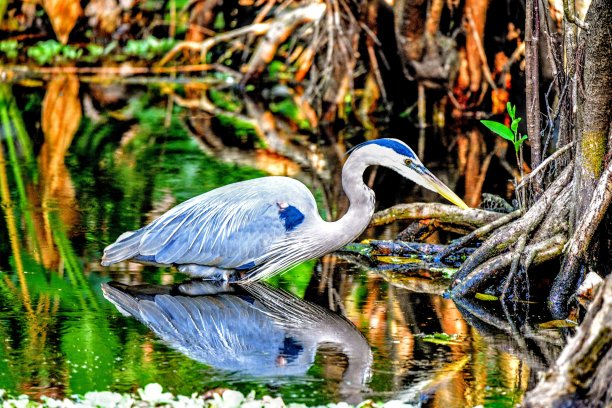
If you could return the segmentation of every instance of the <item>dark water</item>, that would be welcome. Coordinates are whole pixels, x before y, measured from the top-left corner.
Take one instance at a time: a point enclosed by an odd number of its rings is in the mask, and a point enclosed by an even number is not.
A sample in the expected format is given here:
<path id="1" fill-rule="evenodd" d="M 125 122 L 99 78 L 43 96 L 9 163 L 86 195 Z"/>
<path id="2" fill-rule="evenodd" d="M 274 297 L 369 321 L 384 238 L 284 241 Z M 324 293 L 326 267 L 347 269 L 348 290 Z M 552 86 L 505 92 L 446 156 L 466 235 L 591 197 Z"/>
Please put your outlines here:
<path id="1" fill-rule="evenodd" d="M 302 143 L 289 152 L 290 160 L 262 149 L 256 133 L 243 123 L 214 119 L 208 115 L 168 104 L 161 86 L 130 89 L 128 98 L 123 87 L 79 84 L 75 79 L 55 79 L 45 87 L 1 86 L 0 234 L 0 387 L 14 394 L 61 397 L 96 390 L 132 392 L 149 383 L 158 382 L 167 390 L 186 395 L 221 387 L 281 396 L 288 402 L 325 403 L 338 400 L 397 399 L 415 405 L 453 407 L 474 406 L 514 406 L 561 347 L 557 332 L 537 332 L 530 338 L 513 335 L 513 327 L 499 318 L 495 307 L 485 303 L 459 306 L 442 296 L 445 286 L 425 276 L 408 278 L 354 264 L 332 255 L 307 263 L 260 286 L 249 288 L 191 286 L 174 270 L 125 263 L 108 269 L 98 265 L 103 248 L 121 233 L 142 226 L 177 203 L 198 194 L 229 183 L 270 174 L 290 174 L 304 180 L 314 192 L 324 215 L 342 212 L 336 173 L 340 157 L 332 147 L 323 148 L 314 170 L 302 171 L 303 161 L 310 156 L 304 146 L 315 138 L 302 128 Z M 383 191 L 382 200 L 401 203 L 407 198 L 396 188 Z M 102 285 L 110 281 L 117 282 L 104 288 L 122 309 L 123 314 L 103 296 Z M 368 232 L 371 236 L 391 238 L 393 228 Z M 452 337 L 432 341 L 422 335 L 444 332 Z M 130 316 L 145 306 L 145 324 Z M 121 285 L 146 285 L 134 290 Z"/>

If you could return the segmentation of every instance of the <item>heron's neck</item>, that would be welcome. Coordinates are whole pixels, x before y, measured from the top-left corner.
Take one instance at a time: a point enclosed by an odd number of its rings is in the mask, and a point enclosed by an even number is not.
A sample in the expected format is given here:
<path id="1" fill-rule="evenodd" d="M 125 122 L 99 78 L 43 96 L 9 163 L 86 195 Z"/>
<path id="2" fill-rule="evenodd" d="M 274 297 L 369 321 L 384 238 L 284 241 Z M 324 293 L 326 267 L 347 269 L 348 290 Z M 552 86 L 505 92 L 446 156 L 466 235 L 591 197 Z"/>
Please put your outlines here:
<path id="1" fill-rule="evenodd" d="M 358 237 L 368 225 L 374 212 L 375 204 L 375 197 L 374 193 L 363 181 L 363 174 L 369 164 L 357 151 L 349 157 L 342 170 L 342 183 L 344 191 L 348 197 L 350 203 L 349 208 L 343 217 L 333 223 L 334 229 L 336 231 L 338 243 L 343 242 L 342 245 L 351 241 Z"/>

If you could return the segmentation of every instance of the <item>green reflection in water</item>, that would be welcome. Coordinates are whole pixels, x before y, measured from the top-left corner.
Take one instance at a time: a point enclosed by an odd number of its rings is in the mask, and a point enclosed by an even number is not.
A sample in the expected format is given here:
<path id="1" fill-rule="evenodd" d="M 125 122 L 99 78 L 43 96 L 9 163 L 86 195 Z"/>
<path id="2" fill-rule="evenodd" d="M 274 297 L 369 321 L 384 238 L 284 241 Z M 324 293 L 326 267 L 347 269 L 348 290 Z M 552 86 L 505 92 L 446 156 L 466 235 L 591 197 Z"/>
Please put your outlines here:
<path id="1" fill-rule="evenodd" d="M 112 305 L 103 298 L 99 286 L 108 278 L 95 271 L 102 249 L 123 231 L 140 227 L 154 216 L 149 214 L 225 184 L 265 175 L 262 171 L 223 163 L 203 154 L 175 115 L 168 128 L 164 127 L 166 110 L 146 105 L 146 98 L 136 99 L 123 112 L 133 117 L 127 122 L 106 116 L 96 123 L 84 118 L 66 161 L 70 172 L 68 181 L 76 190 L 79 220 L 70 226 L 61 218 L 71 204 L 56 197 L 41 203 L 44 187 L 38 180 L 32 147 L 23 136 L 24 128 L 8 86 L 0 88 L 0 117 L 2 121 L 4 140 L 10 154 L 7 160 L 0 160 L 0 164 L 7 186 L 2 192 L 3 205 L 0 225 L 2 261 L 0 275 L 0 386 L 14 393 L 65 395 L 105 389 L 128 392 L 151 382 L 158 382 L 175 393 L 203 392 L 214 387 L 237 387 L 247 392 L 253 389 L 270 395 L 271 389 L 259 380 L 218 372 L 164 346 L 142 325 L 135 320 L 121 316 Z M 273 393 L 304 396 L 313 402 L 324 402 L 330 398 L 318 394 L 318 380 L 307 379 L 288 385 L 274 385 Z M 310 261 L 276 282 L 280 287 L 291 281 L 288 289 L 302 296 L 315 264 Z M 150 268 L 142 272 L 150 283 L 160 283 L 166 269 Z"/>
<path id="2" fill-rule="evenodd" d="M 4 158 L 0 158 L 0 179 L 3 183 L 0 226 L 0 387 L 17 394 L 62 396 L 96 390 L 132 391 L 154 381 L 173 392 L 187 395 L 217 387 L 237 388 L 246 393 L 283 395 L 286 401 L 301 401 L 317 404 L 339 399 L 336 367 L 345 363 L 320 354 L 306 377 L 283 382 L 258 379 L 215 370 L 161 344 L 143 324 L 119 314 L 101 295 L 100 283 L 110 280 L 109 271 L 98 267 L 102 249 L 122 232 L 139 228 L 172 205 L 222 185 L 264 175 L 261 171 L 220 162 L 203 154 L 182 124 L 180 111 L 175 109 L 168 128 L 164 126 L 167 111 L 154 105 L 149 94 L 131 97 L 127 106 L 97 119 L 84 118 L 65 158 L 67 167 L 64 194 L 73 188 L 75 195 L 43 198 L 45 173 L 37 166 L 36 156 L 8 85 L 0 85 L 0 124 Z M 466 331 L 463 350 L 451 352 L 448 347 L 415 342 L 412 349 L 399 349 L 403 334 L 441 331 L 441 317 L 432 313 L 434 296 L 401 293 L 392 296 L 392 285 L 363 274 L 352 276 L 350 295 L 342 300 L 349 309 L 347 314 L 369 340 L 376 355 L 370 389 L 382 400 L 422 383 L 423 394 L 445 406 L 477 405 L 514 406 L 526 386 L 513 380 L 511 371 L 502 367 L 515 364 L 516 358 L 498 352 Z M 302 298 L 310 284 L 315 262 L 308 262 L 270 281 Z M 180 278 L 168 268 L 135 268 L 122 274 L 112 272 L 114 278 L 156 284 Z M 466 355 L 473 357 L 465 367 L 452 364 Z M 402 311 L 400 306 L 420 303 L 419 311 Z M 42 99 L 31 95 L 32 109 L 36 110 Z M 28 128 L 33 140 L 38 140 L 34 125 Z M 435 374 L 443 380 L 430 381 Z"/>

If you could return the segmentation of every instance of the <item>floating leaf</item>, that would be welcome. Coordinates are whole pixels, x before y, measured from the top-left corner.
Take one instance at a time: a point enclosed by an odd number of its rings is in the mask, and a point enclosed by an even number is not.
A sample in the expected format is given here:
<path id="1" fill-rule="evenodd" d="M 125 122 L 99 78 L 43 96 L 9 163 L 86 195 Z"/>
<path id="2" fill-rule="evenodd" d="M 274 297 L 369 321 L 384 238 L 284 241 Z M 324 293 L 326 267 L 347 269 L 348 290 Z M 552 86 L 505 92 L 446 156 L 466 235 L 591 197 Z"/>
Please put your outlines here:
<path id="1" fill-rule="evenodd" d="M 379 262 L 390 264 L 402 265 L 407 264 L 412 264 L 422 262 L 422 260 L 418 258 L 405 257 L 393 256 L 377 256 L 376 259 Z"/>
<path id="2" fill-rule="evenodd" d="M 490 130 L 507 140 L 514 142 L 514 135 L 512 131 L 507 127 L 501 123 L 493 121 L 487 120 L 481 120 L 480 122 L 484 125 Z"/>
<path id="3" fill-rule="evenodd" d="M 66 44 L 70 33 L 74 27 L 79 16 L 81 16 L 83 11 L 79 0 L 43 0 L 43 7 L 49 18 L 58 39 L 62 44 Z"/>
<path id="4" fill-rule="evenodd" d="M 475 298 L 480 300 L 487 301 L 496 301 L 500 299 L 496 296 L 482 293 L 476 293 L 475 296 Z"/>
<path id="5" fill-rule="evenodd" d="M 423 340 L 423 341 L 441 345 L 457 345 L 461 343 L 458 340 L 457 335 L 453 334 L 452 335 L 445 333 L 434 333 L 432 334 L 421 334 L 417 336 Z"/>
<path id="6" fill-rule="evenodd" d="M 540 323 L 538 326 L 542 329 L 550 329 L 559 328 L 576 327 L 577 323 L 573 321 L 569 320 L 553 320 L 548 322 Z"/>

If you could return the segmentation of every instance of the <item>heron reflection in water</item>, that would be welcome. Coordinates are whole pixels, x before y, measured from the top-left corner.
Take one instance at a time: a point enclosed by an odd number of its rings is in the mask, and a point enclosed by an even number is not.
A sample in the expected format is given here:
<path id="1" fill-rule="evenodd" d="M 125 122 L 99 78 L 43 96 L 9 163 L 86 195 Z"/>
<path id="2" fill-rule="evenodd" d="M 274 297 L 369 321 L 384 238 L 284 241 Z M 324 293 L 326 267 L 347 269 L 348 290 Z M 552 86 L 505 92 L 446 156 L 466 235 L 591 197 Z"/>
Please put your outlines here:
<path id="1" fill-rule="evenodd" d="M 287 177 L 265 177 L 236 183 L 213 190 L 191 199 L 173 208 L 148 225 L 134 232 L 126 232 L 104 250 L 102 265 L 106 266 L 126 260 L 153 265 L 176 265 L 181 272 L 196 277 L 219 278 L 228 280 L 236 278 L 247 282 L 266 278 L 307 260 L 317 258 L 334 251 L 357 238 L 369 224 L 375 208 L 375 194 L 363 181 L 363 174 L 367 167 L 374 165 L 385 166 L 416 183 L 436 192 L 462 208 L 469 208 L 457 195 L 425 168 L 410 147 L 398 139 L 379 139 L 360 144 L 353 149 L 342 170 L 342 184 L 351 206 L 342 218 L 334 222 L 326 222 L 319 215 L 314 197 L 301 182 Z"/>
<path id="2" fill-rule="evenodd" d="M 344 318 L 320 306 L 300 299 L 282 290 L 258 283 L 247 285 L 223 285 L 209 281 L 194 281 L 172 286 L 143 285 L 129 286 L 114 282 L 102 285 L 104 295 L 125 315 L 134 317 L 146 325 L 169 346 L 200 362 L 225 371 L 261 377 L 278 377 L 280 381 L 287 376 L 304 376 L 314 362 L 316 353 L 322 346 L 336 350 L 345 356 L 348 363 L 340 385 L 340 392 L 343 397 L 357 396 L 369 378 L 372 361 L 372 352 L 366 340 L 353 324 Z"/>

